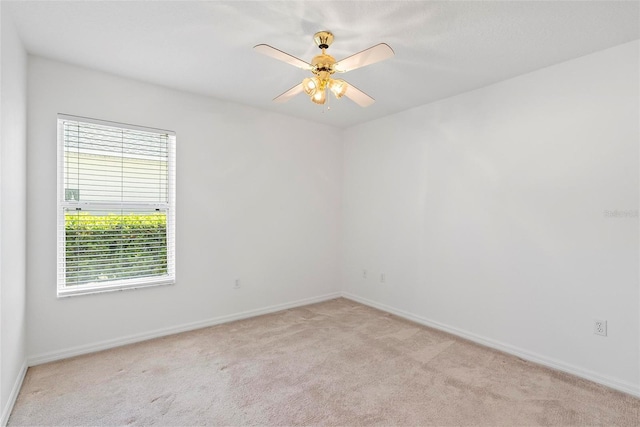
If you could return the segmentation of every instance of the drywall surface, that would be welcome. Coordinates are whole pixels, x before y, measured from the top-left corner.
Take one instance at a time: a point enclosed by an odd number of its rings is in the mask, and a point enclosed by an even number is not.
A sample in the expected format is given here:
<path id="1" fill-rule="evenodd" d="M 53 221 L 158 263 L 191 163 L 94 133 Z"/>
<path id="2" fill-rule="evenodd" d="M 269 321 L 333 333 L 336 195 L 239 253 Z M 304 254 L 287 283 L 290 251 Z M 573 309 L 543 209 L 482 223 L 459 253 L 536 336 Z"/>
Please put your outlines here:
<path id="1" fill-rule="evenodd" d="M 28 169 L 28 349 L 30 359 L 42 361 L 73 353 L 75 349 L 99 348 L 105 343 L 117 343 L 120 338 L 141 336 L 181 325 L 205 324 L 208 320 L 318 297 L 339 291 L 339 247 L 342 159 L 341 132 L 333 128 L 214 99 L 159 87 L 36 57 L 29 57 L 28 118 L 29 122 Z M 176 285 L 57 299 L 56 291 L 56 116 L 62 113 L 171 130 L 177 134 Z M 235 279 L 240 279 L 241 288 L 233 289 Z"/>
<path id="2" fill-rule="evenodd" d="M 0 315 L 0 409 L 1 413 L 0 426 L 5 422 L 24 373 L 26 358 L 26 282 L 25 278 L 26 248 L 26 122 L 27 86 L 26 82 L 27 56 L 11 20 L 5 12 L 1 15 L 1 68 L 0 75 L 1 95 L 0 208 Z"/>
<path id="3" fill-rule="evenodd" d="M 528 74 L 501 83 L 348 129 L 345 133 L 343 213 L 344 244 L 343 289 L 349 295 L 414 316 L 427 322 L 598 380 L 640 395 L 638 202 L 639 182 L 639 42 L 635 41 Z M 593 334 L 593 319 L 608 320 L 608 337 Z"/>

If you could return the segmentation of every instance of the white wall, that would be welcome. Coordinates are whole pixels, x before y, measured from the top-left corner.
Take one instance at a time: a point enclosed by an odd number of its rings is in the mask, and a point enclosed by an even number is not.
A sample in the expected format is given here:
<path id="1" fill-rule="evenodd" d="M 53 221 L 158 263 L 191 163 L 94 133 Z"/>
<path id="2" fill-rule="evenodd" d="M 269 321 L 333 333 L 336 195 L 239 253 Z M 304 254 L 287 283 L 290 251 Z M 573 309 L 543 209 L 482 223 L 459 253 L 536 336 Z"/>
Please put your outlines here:
<path id="1" fill-rule="evenodd" d="M 28 350 L 30 359 L 40 361 L 84 351 L 95 345 L 118 342 L 127 337 L 148 334 L 158 330 L 172 330 L 177 326 L 252 310 L 323 296 L 339 290 L 339 265 L 342 144 L 340 131 L 331 128 L 210 98 L 167 89 L 31 56 L 28 74 L 28 238 L 27 242 Z M 56 113 L 63 113 L 173 130 L 177 135 L 177 285 L 56 299 Z M 232 289 L 236 277 L 241 281 L 241 289 Z"/>
<path id="2" fill-rule="evenodd" d="M 1 99 L 0 119 L 1 127 L 0 174 L 0 335 L 0 426 L 5 424 L 26 367 L 25 283 L 26 195 L 26 75 L 27 57 L 12 22 L 6 13 L 1 13 L 0 85 Z"/>
<path id="3" fill-rule="evenodd" d="M 639 192 L 639 45 L 636 41 L 352 128 L 345 132 L 343 215 L 344 239 L 343 288 L 350 295 L 532 359 L 582 375 L 640 395 L 638 218 Z M 609 336 L 605 338 L 593 334 L 593 319 L 608 319 Z M 618 218 L 606 217 L 605 211 L 626 211 L 634 217 Z M 386 284 L 378 281 L 381 272 L 386 273 Z M 368 279 L 362 279 L 362 269 L 368 269 Z"/>

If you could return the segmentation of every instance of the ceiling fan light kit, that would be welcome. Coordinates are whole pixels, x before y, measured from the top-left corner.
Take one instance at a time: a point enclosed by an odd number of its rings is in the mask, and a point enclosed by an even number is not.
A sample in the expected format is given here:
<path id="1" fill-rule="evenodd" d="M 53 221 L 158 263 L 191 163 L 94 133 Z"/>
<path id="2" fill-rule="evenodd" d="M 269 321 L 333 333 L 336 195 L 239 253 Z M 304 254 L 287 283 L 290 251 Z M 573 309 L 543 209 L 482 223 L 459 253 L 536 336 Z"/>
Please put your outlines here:
<path id="1" fill-rule="evenodd" d="M 395 53 L 387 44 L 381 43 L 350 56 L 340 61 L 336 61 L 333 56 L 326 53 L 326 49 L 333 43 L 334 37 L 330 31 L 320 31 L 315 34 L 313 38 L 317 46 L 321 49 L 322 53 L 316 56 L 308 63 L 271 46 L 265 44 L 255 45 L 253 50 L 311 72 L 314 76 L 305 79 L 300 83 L 273 99 L 277 103 L 285 102 L 302 92 L 309 96 L 311 101 L 322 106 L 327 100 L 327 92 L 331 92 L 337 99 L 345 96 L 364 108 L 376 102 L 373 98 L 341 79 L 333 79 L 332 75 L 337 72 L 342 73 L 366 66 L 392 57 Z"/>

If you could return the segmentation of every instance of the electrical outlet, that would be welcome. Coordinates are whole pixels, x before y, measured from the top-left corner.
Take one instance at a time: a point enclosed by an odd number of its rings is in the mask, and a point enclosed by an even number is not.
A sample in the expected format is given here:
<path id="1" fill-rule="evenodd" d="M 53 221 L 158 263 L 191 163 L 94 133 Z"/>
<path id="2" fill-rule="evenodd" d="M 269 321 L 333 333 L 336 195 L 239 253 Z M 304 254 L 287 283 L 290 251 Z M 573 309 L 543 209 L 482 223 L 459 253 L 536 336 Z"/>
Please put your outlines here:
<path id="1" fill-rule="evenodd" d="M 367 270 L 365 269 L 363 269 L 362 273 L 362 277 L 363 279 L 367 279 Z"/>
<path id="2" fill-rule="evenodd" d="M 238 279 L 236 279 L 233 287 L 235 288 L 233 289 L 239 289 L 241 287 L 240 282 L 240 280 Z"/>
<path id="3" fill-rule="evenodd" d="M 607 336 L 607 321 L 605 320 L 596 320 L 598 319 L 594 320 L 594 334 L 600 335 L 603 336 Z"/>

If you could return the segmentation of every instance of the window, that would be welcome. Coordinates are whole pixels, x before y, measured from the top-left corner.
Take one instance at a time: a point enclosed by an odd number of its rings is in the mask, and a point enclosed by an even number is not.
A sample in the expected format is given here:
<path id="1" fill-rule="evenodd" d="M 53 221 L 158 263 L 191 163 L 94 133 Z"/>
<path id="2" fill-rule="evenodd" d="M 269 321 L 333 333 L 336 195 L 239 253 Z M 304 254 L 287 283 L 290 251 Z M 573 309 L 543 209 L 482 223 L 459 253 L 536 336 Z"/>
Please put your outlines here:
<path id="1" fill-rule="evenodd" d="M 173 132 L 59 114 L 58 119 L 58 265 L 57 288 L 58 296 L 64 296 L 174 283 L 175 277 L 175 136 Z"/>

